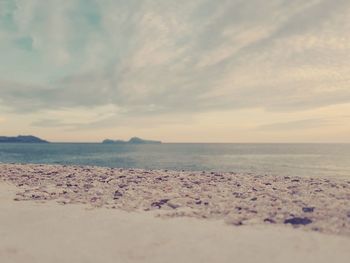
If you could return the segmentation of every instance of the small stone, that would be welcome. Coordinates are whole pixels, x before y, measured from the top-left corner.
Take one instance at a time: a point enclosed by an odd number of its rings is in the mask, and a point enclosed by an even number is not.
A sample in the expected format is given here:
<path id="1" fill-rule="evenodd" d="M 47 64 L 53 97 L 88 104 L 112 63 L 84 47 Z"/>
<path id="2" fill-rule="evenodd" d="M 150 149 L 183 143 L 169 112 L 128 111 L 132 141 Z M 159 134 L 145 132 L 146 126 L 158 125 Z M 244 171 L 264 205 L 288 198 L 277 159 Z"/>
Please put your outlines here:
<path id="1" fill-rule="evenodd" d="M 123 194 L 122 193 L 117 190 L 118 191 L 115 191 L 114 195 L 114 199 L 120 199 L 118 198 L 123 196 Z"/>
<path id="2" fill-rule="evenodd" d="M 316 208 L 312 207 L 303 207 L 302 210 L 304 212 L 310 213 L 315 211 L 313 210 Z"/>
<path id="3" fill-rule="evenodd" d="M 306 217 L 303 218 L 299 217 L 293 217 L 295 218 L 286 219 L 284 222 L 284 224 L 301 225 L 306 225 L 312 223 L 312 220 Z"/>
<path id="4" fill-rule="evenodd" d="M 163 206 L 162 205 L 166 204 L 169 200 L 170 199 L 162 199 L 156 202 L 154 202 L 150 205 L 153 207 L 158 207 L 159 209 Z"/>

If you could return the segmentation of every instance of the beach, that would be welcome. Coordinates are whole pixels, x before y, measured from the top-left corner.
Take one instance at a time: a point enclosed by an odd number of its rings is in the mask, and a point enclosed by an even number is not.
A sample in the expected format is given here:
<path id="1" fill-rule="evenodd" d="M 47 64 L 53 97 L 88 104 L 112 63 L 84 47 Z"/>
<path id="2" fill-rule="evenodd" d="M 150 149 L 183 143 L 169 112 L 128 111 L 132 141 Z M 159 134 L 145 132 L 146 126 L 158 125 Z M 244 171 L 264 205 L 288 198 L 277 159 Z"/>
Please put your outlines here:
<path id="1" fill-rule="evenodd" d="M 198 172 L 159 170 L 125 169 L 82 166 L 0 164 L 0 208 L 2 212 L 0 219 L 0 262 L 230 262 L 234 260 L 244 262 L 346 262 L 350 256 L 350 181 L 343 179 L 289 177 L 232 173 Z"/>

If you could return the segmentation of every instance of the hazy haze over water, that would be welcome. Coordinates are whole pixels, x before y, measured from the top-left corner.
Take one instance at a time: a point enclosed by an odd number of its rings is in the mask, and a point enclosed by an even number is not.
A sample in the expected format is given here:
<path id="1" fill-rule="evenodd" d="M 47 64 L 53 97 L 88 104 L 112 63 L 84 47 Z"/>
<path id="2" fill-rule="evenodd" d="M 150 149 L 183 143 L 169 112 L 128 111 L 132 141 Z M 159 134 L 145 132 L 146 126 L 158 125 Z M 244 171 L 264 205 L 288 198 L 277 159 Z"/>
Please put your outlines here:
<path id="1" fill-rule="evenodd" d="M 67 164 L 84 165 L 92 165 L 112 167 L 159 169 L 206 171 L 226 171 L 262 174 L 273 174 L 283 176 L 293 175 L 304 176 L 343 177 L 350 179 L 350 144 L 171 144 L 149 145 L 117 145 L 95 144 L 0 144 L 0 162 L 31 163 Z"/>

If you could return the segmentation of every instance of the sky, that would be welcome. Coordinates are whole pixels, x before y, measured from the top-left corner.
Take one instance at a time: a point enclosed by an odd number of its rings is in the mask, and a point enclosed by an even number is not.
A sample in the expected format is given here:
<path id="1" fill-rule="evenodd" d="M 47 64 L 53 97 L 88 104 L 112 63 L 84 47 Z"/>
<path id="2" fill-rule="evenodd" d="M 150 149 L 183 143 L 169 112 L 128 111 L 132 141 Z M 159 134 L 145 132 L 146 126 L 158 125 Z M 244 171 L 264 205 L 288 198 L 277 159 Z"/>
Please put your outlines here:
<path id="1" fill-rule="evenodd" d="M 133 136 L 170 142 L 350 142 L 350 0 L 340 0 L 134 0 L 0 0 L 0 135 L 32 134 L 51 141 L 78 142 L 93 142 L 105 139 L 127 139 Z"/>

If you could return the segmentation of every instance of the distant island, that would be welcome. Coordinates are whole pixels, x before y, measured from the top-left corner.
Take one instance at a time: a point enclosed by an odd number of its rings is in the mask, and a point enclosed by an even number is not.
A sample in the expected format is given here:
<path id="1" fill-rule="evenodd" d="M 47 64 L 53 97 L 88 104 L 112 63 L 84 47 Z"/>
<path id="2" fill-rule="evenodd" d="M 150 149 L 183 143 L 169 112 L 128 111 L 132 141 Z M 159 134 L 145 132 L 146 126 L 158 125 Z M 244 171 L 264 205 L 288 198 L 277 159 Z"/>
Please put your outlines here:
<path id="1" fill-rule="evenodd" d="M 101 143 L 106 144 L 159 144 L 163 143 L 160 141 L 150 140 L 145 140 L 137 137 L 133 137 L 129 139 L 131 140 L 126 141 L 122 140 L 116 140 L 106 139 Z"/>
<path id="2" fill-rule="evenodd" d="M 49 143 L 48 141 L 40 139 L 40 138 L 33 136 L 29 135 L 29 136 L 18 135 L 20 136 L 14 137 L 0 136 L 0 143 Z"/>

